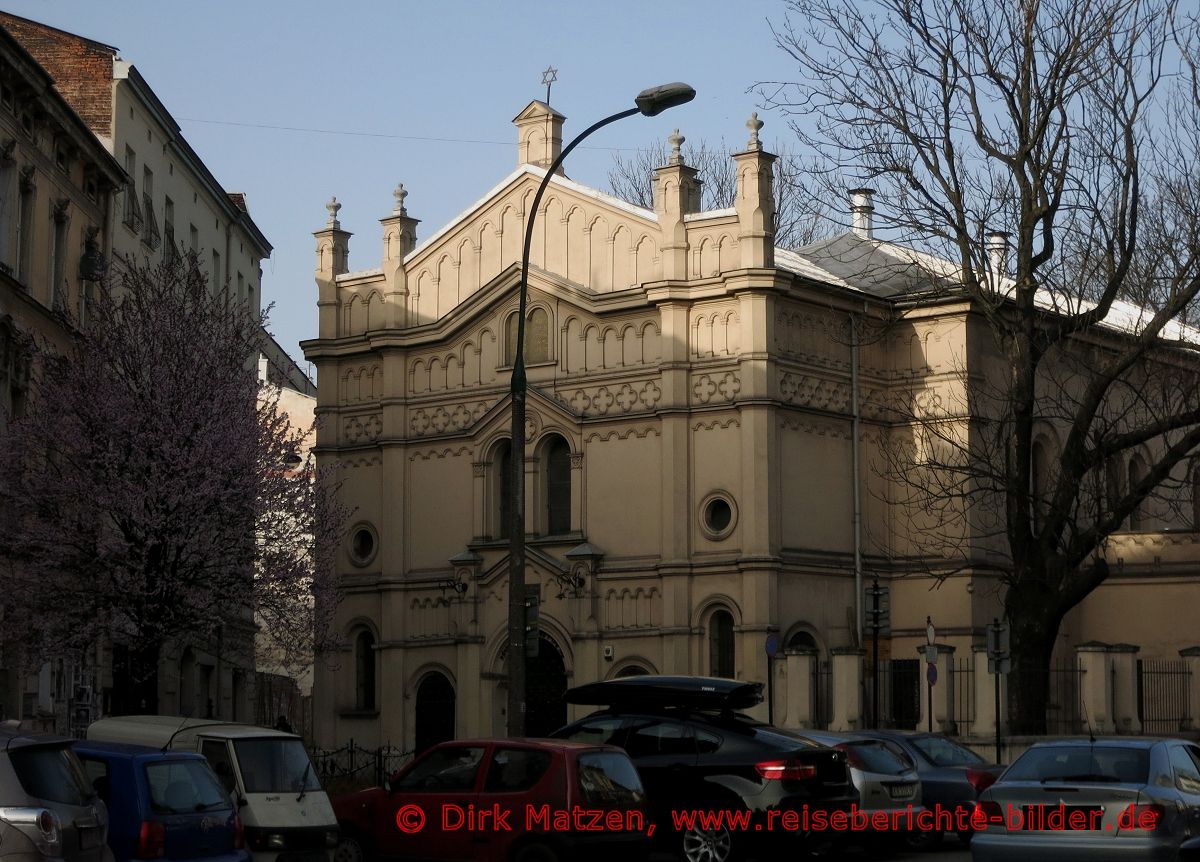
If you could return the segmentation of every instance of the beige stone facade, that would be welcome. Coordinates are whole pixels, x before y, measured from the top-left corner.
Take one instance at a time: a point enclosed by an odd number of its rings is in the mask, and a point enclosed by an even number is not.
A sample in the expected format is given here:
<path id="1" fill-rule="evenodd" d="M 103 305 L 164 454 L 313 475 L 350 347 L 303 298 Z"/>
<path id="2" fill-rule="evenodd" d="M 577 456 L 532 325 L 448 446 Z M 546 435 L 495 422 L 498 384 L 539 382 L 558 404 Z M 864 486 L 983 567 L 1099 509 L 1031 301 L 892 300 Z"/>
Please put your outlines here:
<path id="1" fill-rule="evenodd" d="M 851 727 L 861 716 L 862 581 L 877 575 L 892 587 L 891 633 L 883 655 L 915 659 L 930 615 L 947 659 L 967 659 L 1001 605 L 989 568 L 996 552 L 969 520 L 960 537 L 945 537 L 967 560 L 931 554 L 920 529 L 900 507 L 882 464 L 899 440 L 922 452 L 918 428 L 895 419 L 898 399 L 919 411 L 962 401 L 970 367 L 987 367 L 992 336 L 964 302 L 946 299 L 915 303 L 897 316 L 895 298 L 917 296 L 941 264 L 873 238 L 870 194 L 854 193 L 851 231 L 794 253 L 772 246 L 772 162 L 751 122 L 751 139 L 737 155 L 738 202 L 728 210 L 699 212 L 695 173 L 676 152 L 655 175 L 655 209 L 643 210 L 556 175 L 536 216 L 531 260 L 526 359 L 530 384 L 525 455 L 529 581 L 541 585 L 541 654 L 530 663 L 529 733 L 546 732 L 572 716 L 557 700 L 564 687 L 637 671 L 768 678 L 767 636 L 791 653 L 774 663 L 776 720 L 813 723 L 817 698 Z M 419 243 L 403 188 L 382 225 L 382 267 L 352 272 L 336 200 L 316 240 L 319 334 L 302 346 L 318 371 L 318 458 L 340 468 L 354 523 L 339 564 L 347 594 L 339 611 L 348 646 L 316 671 L 317 742 L 418 747 L 437 737 L 503 733 L 508 543 L 504 535 L 512 357 L 523 232 L 533 194 L 562 143 L 564 117 L 537 101 L 518 114 L 518 168 L 460 216 Z M 1187 640 L 1127 629 L 1115 610 L 1150 552 L 1132 549 L 1112 581 L 1069 618 L 1063 649 L 1085 640 L 1139 637 L 1170 655 Z M 1177 565 L 1159 567 L 1154 594 L 1181 605 L 1199 598 L 1194 533 L 1161 531 L 1194 526 L 1165 510 L 1146 517 L 1143 527 L 1176 549 Z M 833 671 L 852 682 L 818 697 L 813 681 Z"/>

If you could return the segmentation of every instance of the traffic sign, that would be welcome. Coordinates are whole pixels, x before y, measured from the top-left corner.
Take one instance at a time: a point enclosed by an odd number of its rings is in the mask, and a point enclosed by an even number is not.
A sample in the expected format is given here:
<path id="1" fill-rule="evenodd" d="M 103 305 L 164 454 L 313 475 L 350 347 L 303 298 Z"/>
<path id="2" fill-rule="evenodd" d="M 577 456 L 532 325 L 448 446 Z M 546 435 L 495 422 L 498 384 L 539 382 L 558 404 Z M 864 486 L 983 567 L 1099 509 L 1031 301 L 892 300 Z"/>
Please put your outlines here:
<path id="1" fill-rule="evenodd" d="M 1006 656 L 1010 653 L 1010 629 L 1007 623 L 993 623 L 987 627 L 987 651 L 990 658 L 1000 658 Z"/>
<path id="2" fill-rule="evenodd" d="M 996 659 L 989 657 L 988 662 L 988 674 L 994 674 L 998 673 L 1006 674 L 1011 672 L 1011 658 L 1006 656 L 1001 659 Z"/>
<path id="3" fill-rule="evenodd" d="M 930 686 L 936 685 L 938 676 L 936 663 L 927 663 L 927 680 Z"/>
<path id="4" fill-rule="evenodd" d="M 767 635 L 765 642 L 765 650 L 768 658 L 773 659 L 777 657 L 779 646 L 778 634 L 772 633 Z"/>
<path id="5" fill-rule="evenodd" d="M 525 657 L 534 658 L 539 655 L 539 625 L 541 584 L 527 584 L 525 586 Z"/>
<path id="6" fill-rule="evenodd" d="M 890 588 L 886 586 L 880 586 L 877 581 L 864 588 L 865 627 L 869 631 L 885 637 L 890 635 Z"/>

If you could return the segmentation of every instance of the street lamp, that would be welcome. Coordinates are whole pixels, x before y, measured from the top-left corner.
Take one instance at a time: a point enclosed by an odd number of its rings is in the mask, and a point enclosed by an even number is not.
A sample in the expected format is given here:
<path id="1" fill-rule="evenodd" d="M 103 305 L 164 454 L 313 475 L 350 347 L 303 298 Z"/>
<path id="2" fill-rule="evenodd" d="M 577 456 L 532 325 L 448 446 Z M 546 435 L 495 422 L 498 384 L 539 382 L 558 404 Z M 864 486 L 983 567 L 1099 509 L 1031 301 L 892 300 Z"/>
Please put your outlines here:
<path id="1" fill-rule="evenodd" d="M 549 167 L 537 190 L 528 214 L 523 248 L 515 354 L 511 381 L 512 419 L 510 453 L 511 484 L 510 531 L 510 557 L 507 677 L 507 730 L 510 737 L 523 736 L 525 732 L 526 646 L 526 625 L 524 503 L 525 410 L 527 383 L 524 359 L 524 336 L 528 289 L 528 271 L 534 221 L 545 189 L 569 153 L 584 139 L 602 127 L 635 114 L 654 116 L 668 109 L 692 101 L 696 91 L 685 83 L 672 83 L 643 90 L 635 99 L 635 107 L 618 112 L 590 126 L 571 141 Z"/>

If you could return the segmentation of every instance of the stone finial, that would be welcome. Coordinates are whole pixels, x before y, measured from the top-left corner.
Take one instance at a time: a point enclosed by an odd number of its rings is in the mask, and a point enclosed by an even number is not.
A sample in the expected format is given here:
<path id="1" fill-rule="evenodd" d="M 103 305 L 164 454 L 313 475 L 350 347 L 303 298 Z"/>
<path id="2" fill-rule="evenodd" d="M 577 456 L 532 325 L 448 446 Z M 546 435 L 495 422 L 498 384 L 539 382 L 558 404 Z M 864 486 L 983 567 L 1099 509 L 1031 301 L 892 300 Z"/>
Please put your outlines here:
<path id="1" fill-rule="evenodd" d="M 402 183 L 399 183 L 393 192 L 395 203 L 393 214 L 401 216 L 407 215 L 407 211 L 404 204 L 406 198 L 408 194 Z"/>
<path id="2" fill-rule="evenodd" d="M 759 132 L 765 124 L 758 117 L 757 112 L 753 112 L 750 118 L 745 125 L 750 131 L 750 136 L 747 148 L 749 150 L 758 150 L 762 149 L 762 145 L 759 139 Z"/>
<path id="3" fill-rule="evenodd" d="M 681 146 L 686 139 L 677 127 L 668 138 L 671 148 L 669 164 L 674 165 L 678 165 L 683 163 L 681 151 Z"/>
<path id="4" fill-rule="evenodd" d="M 326 228 L 340 229 L 340 222 L 337 215 L 342 207 L 334 195 L 325 206 L 329 213 Z"/>

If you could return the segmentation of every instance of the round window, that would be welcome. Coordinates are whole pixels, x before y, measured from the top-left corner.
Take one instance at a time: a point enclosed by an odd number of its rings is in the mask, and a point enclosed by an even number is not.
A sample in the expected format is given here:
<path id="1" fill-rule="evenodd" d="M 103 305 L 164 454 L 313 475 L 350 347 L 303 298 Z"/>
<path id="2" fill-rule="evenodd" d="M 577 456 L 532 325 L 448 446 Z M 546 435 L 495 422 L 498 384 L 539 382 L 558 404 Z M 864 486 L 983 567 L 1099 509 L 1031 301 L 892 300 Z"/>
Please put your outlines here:
<path id="1" fill-rule="evenodd" d="M 374 529 L 369 524 L 360 524 L 351 531 L 350 548 L 350 553 L 352 560 L 356 565 L 365 566 L 373 560 L 378 546 Z"/>
<path id="2" fill-rule="evenodd" d="M 722 492 L 709 495 L 701 505 L 701 525 L 704 532 L 710 539 L 719 540 L 726 538 L 732 531 L 736 520 L 736 508 L 731 498 Z"/>

